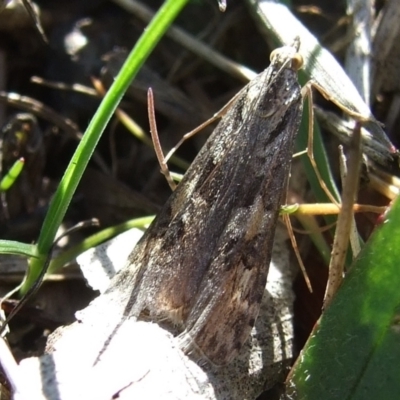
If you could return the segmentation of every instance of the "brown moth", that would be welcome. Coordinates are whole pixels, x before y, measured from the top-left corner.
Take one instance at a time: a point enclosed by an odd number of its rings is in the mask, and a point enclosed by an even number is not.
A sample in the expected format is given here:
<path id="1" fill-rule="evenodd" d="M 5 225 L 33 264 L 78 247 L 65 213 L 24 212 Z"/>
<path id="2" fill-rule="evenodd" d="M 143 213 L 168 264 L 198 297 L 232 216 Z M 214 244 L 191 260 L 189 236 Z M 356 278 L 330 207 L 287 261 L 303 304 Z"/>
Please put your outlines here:
<path id="1" fill-rule="evenodd" d="M 132 290 L 126 311 L 128 316 L 137 318 L 145 310 L 154 321 L 170 322 L 180 329 L 179 344 L 185 353 L 217 365 L 225 365 L 233 360 L 248 337 L 257 317 L 267 278 L 275 230 L 282 198 L 286 188 L 290 168 L 295 136 L 298 130 L 302 112 L 302 96 L 296 73 L 303 63 L 298 53 L 300 43 L 298 37 L 291 46 L 282 47 L 271 53 L 271 65 L 240 91 L 226 113 L 157 217 L 129 256 L 128 264 L 117 277 L 117 283 L 131 286 Z"/>

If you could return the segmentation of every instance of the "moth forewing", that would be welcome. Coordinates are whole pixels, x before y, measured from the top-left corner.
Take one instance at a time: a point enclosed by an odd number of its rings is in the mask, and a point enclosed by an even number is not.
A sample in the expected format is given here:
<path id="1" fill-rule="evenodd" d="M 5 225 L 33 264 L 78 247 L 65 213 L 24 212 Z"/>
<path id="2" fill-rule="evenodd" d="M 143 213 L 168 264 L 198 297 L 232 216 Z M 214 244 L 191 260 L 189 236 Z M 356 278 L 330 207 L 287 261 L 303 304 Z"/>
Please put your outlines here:
<path id="1" fill-rule="evenodd" d="M 273 53 L 270 66 L 243 88 L 190 167 L 178 187 L 129 257 L 129 268 L 133 285 L 130 316 L 138 317 L 141 311 L 147 310 L 152 318 L 166 320 L 180 326 L 183 331 L 179 338 L 182 349 L 196 357 L 203 358 L 216 365 L 228 364 L 235 357 L 247 339 L 257 317 L 266 282 L 276 224 L 282 197 L 288 176 L 293 152 L 293 144 L 300 122 L 302 106 L 301 90 L 297 80 L 297 57 L 298 43 L 277 50 Z"/>
<path id="2" fill-rule="evenodd" d="M 234 358 L 248 337 L 259 311 L 259 307 L 265 287 L 278 212 L 289 171 L 293 147 L 293 140 L 297 132 L 301 114 L 302 102 L 295 72 L 291 70 L 281 71 L 281 75 L 274 77 L 274 64 L 258 78 L 264 82 L 268 87 L 261 87 L 257 104 L 241 129 L 240 140 L 246 142 L 246 146 L 241 149 L 242 160 L 250 160 L 247 164 L 243 162 L 238 172 L 231 177 L 231 183 L 236 186 L 227 194 L 236 199 L 230 213 L 225 229 L 220 236 L 206 275 L 202 282 L 185 326 L 185 331 L 181 336 L 181 342 L 185 352 L 197 352 L 216 365 L 228 364 Z M 247 98 L 240 98 L 238 102 L 247 102 Z M 264 80 L 266 74 L 270 80 Z"/>

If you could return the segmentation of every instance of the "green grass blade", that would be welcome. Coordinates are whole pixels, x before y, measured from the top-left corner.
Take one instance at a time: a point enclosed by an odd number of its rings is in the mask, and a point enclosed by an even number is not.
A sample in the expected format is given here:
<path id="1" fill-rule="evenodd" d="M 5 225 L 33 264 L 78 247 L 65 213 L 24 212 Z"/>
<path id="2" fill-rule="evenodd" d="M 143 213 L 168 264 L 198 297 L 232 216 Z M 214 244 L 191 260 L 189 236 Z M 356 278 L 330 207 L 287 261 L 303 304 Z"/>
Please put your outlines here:
<path id="1" fill-rule="evenodd" d="M 0 254 L 11 254 L 23 256 L 28 257 L 33 257 L 33 258 L 37 257 L 36 249 L 36 245 L 27 244 L 15 241 L 5 240 L 0 240 Z"/>
<path id="2" fill-rule="evenodd" d="M 21 173 L 24 167 L 24 162 L 25 164 L 24 158 L 21 158 L 15 161 L 15 162 L 7 173 L 0 181 L 0 192 L 5 191 L 6 191 L 11 188 Z"/>
<path id="3" fill-rule="evenodd" d="M 85 169 L 102 133 L 124 94 L 136 74 L 167 29 L 185 5 L 188 0 L 166 0 L 146 29 L 131 52 L 116 79 L 100 105 L 89 125 L 67 169 L 51 202 L 50 207 L 43 224 L 37 246 L 39 256 L 39 260 L 32 260 L 30 271 L 21 289 L 22 294 L 27 291 L 39 274 L 46 256 L 55 238 L 57 230 L 60 225 Z"/>
<path id="4" fill-rule="evenodd" d="M 153 220 L 155 216 L 149 216 L 147 217 L 137 218 L 115 226 L 105 229 L 90 236 L 52 260 L 49 269 L 49 273 L 53 273 L 60 268 L 75 259 L 81 254 L 87 250 L 93 248 L 130 229 L 134 228 L 143 229 L 149 225 Z"/>

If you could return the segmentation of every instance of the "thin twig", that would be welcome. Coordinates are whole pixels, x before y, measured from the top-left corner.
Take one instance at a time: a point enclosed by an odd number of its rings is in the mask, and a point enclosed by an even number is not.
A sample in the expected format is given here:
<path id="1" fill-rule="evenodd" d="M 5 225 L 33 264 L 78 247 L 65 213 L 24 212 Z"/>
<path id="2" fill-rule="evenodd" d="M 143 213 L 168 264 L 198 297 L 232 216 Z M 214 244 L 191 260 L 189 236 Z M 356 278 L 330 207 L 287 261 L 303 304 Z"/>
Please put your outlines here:
<path id="1" fill-rule="evenodd" d="M 354 131 L 352 144 L 349 150 L 349 157 L 348 172 L 343 189 L 341 211 L 338 218 L 337 227 L 335 234 L 331 260 L 329 268 L 329 276 L 324 301 L 325 310 L 330 304 L 334 295 L 342 282 L 344 269 L 344 265 L 348 244 L 350 234 L 351 222 L 353 214 L 353 206 L 355 201 L 355 197 L 358 190 L 360 166 L 362 154 L 361 149 L 361 129 L 360 124 L 358 121 Z"/>

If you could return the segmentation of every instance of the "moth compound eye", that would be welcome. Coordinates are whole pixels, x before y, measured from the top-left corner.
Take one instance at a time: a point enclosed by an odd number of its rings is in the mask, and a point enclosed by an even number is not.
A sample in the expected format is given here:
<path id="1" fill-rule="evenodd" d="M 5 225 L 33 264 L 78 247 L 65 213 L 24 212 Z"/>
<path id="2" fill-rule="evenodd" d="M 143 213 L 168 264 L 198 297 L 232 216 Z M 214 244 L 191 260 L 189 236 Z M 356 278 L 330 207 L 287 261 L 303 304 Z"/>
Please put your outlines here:
<path id="1" fill-rule="evenodd" d="M 299 70 L 303 67 L 304 61 L 302 56 L 298 53 L 296 53 L 293 57 L 291 61 L 291 65 L 293 69 L 298 70 Z"/>
<path id="2" fill-rule="evenodd" d="M 270 62 L 272 62 L 275 57 L 276 57 L 279 52 L 280 49 L 277 49 L 273 50 L 270 54 Z"/>

